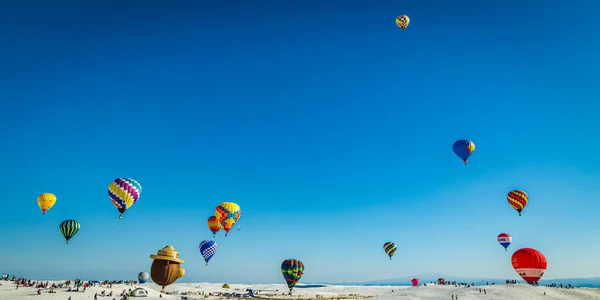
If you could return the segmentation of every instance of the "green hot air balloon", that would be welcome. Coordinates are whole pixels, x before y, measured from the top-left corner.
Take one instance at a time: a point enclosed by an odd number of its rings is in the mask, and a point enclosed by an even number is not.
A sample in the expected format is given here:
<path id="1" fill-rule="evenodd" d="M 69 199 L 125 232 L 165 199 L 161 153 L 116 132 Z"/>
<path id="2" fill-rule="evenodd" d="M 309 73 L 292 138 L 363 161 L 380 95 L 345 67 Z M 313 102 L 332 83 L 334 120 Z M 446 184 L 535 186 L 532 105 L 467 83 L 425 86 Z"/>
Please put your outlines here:
<path id="1" fill-rule="evenodd" d="M 384 251 L 387 253 L 391 261 L 393 255 L 394 255 L 397 249 L 397 247 L 395 243 L 391 242 L 386 242 L 383 246 Z"/>
<path id="2" fill-rule="evenodd" d="M 292 295 L 292 291 L 294 287 L 301 278 L 304 272 L 304 264 L 300 260 L 294 259 L 287 259 L 282 262 L 281 269 L 282 274 L 287 284 L 290 291 L 289 294 Z"/>
<path id="3" fill-rule="evenodd" d="M 61 233 L 64 237 L 66 240 L 67 245 L 69 241 L 79 230 L 80 228 L 80 223 L 74 220 L 66 220 L 60 223 L 59 229 Z"/>

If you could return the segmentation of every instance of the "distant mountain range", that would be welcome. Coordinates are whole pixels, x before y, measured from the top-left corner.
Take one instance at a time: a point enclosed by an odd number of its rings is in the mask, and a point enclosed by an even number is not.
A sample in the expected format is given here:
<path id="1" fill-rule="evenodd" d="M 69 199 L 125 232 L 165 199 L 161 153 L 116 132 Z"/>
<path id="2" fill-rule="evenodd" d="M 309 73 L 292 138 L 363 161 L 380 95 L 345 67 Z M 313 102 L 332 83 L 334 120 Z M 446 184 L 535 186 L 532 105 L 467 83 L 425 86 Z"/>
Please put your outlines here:
<path id="1" fill-rule="evenodd" d="M 473 282 L 476 285 L 486 285 L 486 283 L 505 284 L 506 279 L 496 278 L 471 278 L 459 277 L 437 274 L 429 274 L 427 275 L 416 276 L 420 279 L 420 283 L 427 283 L 437 281 L 438 278 L 444 278 L 451 281 L 464 282 L 469 284 Z M 539 281 L 539 285 L 547 285 L 552 283 L 561 284 L 570 284 L 577 287 L 583 287 L 600 288 L 600 277 L 594 277 L 592 278 L 564 278 L 541 280 Z M 319 282 L 315 284 L 345 285 L 384 285 L 411 286 L 410 278 L 397 278 L 395 279 L 389 279 L 359 282 Z M 526 283 L 522 280 L 518 280 L 519 283 Z"/>

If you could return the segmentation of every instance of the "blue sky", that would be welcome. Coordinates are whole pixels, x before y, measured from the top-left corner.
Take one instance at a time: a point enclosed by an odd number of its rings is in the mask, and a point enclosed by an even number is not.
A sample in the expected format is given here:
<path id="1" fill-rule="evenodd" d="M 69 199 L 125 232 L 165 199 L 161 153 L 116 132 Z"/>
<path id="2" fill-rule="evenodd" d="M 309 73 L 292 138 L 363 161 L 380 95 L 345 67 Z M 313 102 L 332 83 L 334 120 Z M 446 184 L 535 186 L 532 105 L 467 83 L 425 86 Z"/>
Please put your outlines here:
<path id="1" fill-rule="evenodd" d="M 600 244 L 598 210 L 600 163 L 597 153 L 600 105 L 600 40 L 597 36 L 599 4 L 588 1 L 299 1 L 230 1 L 220 4 L 195 1 L 112 1 L 0 4 L 0 108 L 3 145 L 0 149 L 2 205 L 0 212 L 1 271 L 36 278 L 133 278 L 152 264 L 149 255 L 170 243 L 180 251 L 187 273 L 184 281 L 283 282 L 279 268 L 282 260 L 295 257 L 307 264 L 303 282 L 375 280 L 438 273 L 460 276 L 517 277 L 510 264 L 510 255 L 496 241 L 496 234 L 506 231 L 514 236 L 509 250 L 532 246 L 545 254 L 550 264 L 544 278 L 598 276 Z M 221 201 L 235 201 L 242 207 L 241 229 L 216 239 L 221 247 L 206 268 L 198 251 L 199 241 L 213 237 L 205 223 Z M 140 199 L 120 221 L 105 189 L 116 177 L 134 177 L 144 186 Z M 515 188 L 527 190 L 531 202 L 521 217 L 506 203 L 505 194 Z M 451 151 L 453 141 L 465 138 L 473 140 L 477 148 L 466 168 Z M 67 246 L 57 228 L 60 221 L 72 218 L 80 221 L 82 228 Z M 56 193 L 59 202 L 43 217 L 35 199 L 43 192 Z M 403 12 L 411 17 L 411 26 L 402 33 L 393 22 Z M 381 246 L 390 239 L 400 246 L 391 262 Z"/>

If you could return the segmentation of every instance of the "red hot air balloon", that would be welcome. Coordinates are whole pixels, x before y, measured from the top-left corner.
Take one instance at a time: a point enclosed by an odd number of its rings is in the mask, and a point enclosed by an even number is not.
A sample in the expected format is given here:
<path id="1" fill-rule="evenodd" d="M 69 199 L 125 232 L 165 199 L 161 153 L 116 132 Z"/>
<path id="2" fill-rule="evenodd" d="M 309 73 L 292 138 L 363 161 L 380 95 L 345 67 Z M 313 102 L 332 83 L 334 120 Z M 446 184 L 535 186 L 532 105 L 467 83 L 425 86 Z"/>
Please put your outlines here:
<path id="1" fill-rule="evenodd" d="M 535 249 L 531 248 L 521 248 L 513 253 L 512 258 L 512 263 L 513 267 L 518 274 L 527 282 L 531 284 L 538 282 L 545 272 L 547 267 L 547 261 L 545 256 L 539 251 Z"/>
<path id="2" fill-rule="evenodd" d="M 419 283 L 419 279 L 417 278 L 411 278 L 411 282 L 413 286 L 413 287 L 417 287 Z"/>

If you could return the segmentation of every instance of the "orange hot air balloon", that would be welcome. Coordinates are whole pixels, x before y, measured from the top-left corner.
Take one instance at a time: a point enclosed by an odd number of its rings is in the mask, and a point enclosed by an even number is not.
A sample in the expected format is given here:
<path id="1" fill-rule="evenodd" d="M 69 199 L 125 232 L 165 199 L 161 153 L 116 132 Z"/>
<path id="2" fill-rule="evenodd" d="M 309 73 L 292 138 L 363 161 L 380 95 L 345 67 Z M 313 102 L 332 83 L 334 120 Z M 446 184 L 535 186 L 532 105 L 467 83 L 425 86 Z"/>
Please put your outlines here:
<path id="1" fill-rule="evenodd" d="M 522 211 L 526 206 L 528 203 L 528 196 L 526 192 L 522 190 L 514 190 L 510 192 L 509 192 L 507 196 L 507 200 L 510 205 L 516 210 L 518 211 L 520 217 Z"/>
<path id="2" fill-rule="evenodd" d="M 222 227 L 216 216 L 212 216 L 208 218 L 208 226 L 211 231 L 212 231 L 213 235 L 213 237 L 216 237 L 216 233 L 221 230 Z"/>
<path id="3" fill-rule="evenodd" d="M 513 267 L 518 274 L 527 282 L 531 284 L 537 283 L 544 274 L 547 268 L 547 261 L 545 256 L 539 251 L 535 249 L 531 248 L 521 248 L 513 253 L 512 258 L 512 263 Z"/>

